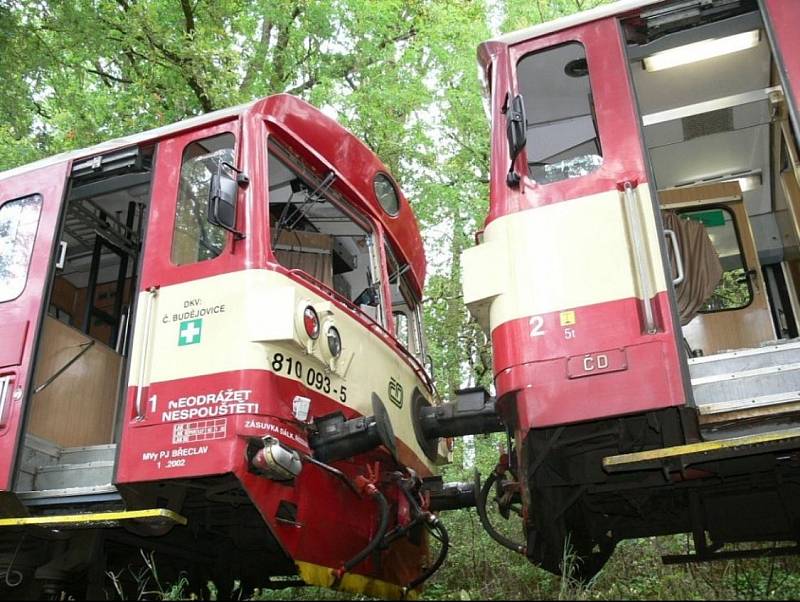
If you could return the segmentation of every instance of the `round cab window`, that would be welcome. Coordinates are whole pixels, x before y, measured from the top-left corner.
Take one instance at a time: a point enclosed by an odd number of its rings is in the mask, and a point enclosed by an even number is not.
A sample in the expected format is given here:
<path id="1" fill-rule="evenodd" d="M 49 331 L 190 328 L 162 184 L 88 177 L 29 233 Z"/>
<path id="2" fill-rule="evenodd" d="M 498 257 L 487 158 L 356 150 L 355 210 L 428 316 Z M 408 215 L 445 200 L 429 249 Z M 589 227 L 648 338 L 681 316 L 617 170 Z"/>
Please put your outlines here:
<path id="1" fill-rule="evenodd" d="M 390 178 L 383 174 L 378 174 L 374 180 L 374 190 L 377 198 L 384 210 L 391 215 L 396 215 L 399 211 L 399 198 L 394 184 Z"/>

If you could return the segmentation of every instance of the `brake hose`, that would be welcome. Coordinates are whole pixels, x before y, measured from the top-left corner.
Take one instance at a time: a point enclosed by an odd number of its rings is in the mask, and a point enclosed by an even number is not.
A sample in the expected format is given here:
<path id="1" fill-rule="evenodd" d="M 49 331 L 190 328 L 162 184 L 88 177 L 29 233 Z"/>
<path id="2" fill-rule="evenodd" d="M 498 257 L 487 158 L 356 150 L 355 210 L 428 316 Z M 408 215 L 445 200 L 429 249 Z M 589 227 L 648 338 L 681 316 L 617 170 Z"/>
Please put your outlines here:
<path id="1" fill-rule="evenodd" d="M 429 530 L 437 529 L 441 537 L 437 538 L 442 544 L 435 562 L 424 572 L 401 589 L 404 596 L 410 591 L 418 587 L 433 575 L 439 569 L 446 559 L 449 549 L 449 534 L 441 521 L 435 515 L 429 515 L 429 519 L 424 523 Z"/>
<path id="2" fill-rule="evenodd" d="M 383 539 L 386 533 L 389 522 L 389 506 L 383 494 L 376 488 L 369 493 L 371 497 L 376 500 L 379 506 L 380 514 L 378 529 L 374 536 L 366 546 L 352 558 L 343 564 L 341 568 L 336 571 L 336 578 L 334 583 L 338 583 L 344 573 L 349 571 L 369 556 L 377 547 Z"/>
<path id="3" fill-rule="evenodd" d="M 488 495 L 498 476 L 494 471 L 488 476 L 484 485 L 480 488 L 480 492 L 477 500 L 476 507 L 481 524 L 489 535 L 491 537 L 501 545 L 518 553 L 522 554 L 526 554 L 526 546 L 513 541 L 497 531 L 490 523 L 486 510 Z"/>

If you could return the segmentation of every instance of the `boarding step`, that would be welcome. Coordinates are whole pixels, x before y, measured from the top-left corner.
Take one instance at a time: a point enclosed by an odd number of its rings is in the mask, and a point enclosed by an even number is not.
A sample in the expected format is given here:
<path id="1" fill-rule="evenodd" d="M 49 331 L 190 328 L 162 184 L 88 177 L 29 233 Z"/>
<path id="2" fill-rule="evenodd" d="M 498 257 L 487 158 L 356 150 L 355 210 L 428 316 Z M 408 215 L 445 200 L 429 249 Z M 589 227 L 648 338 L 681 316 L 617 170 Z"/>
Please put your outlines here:
<path id="1" fill-rule="evenodd" d="M 764 401 L 781 396 L 789 399 L 793 395 L 800 397 L 800 362 L 785 364 L 775 364 L 771 366 L 761 367 L 722 373 L 714 375 L 692 378 L 692 384 L 695 402 L 699 406 L 742 400 L 760 399 Z"/>
<path id="2" fill-rule="evenodd" d="M 800 341 L 794 339 L 785 343 L 776 343 L 756 348 L 747 348 L 719 354 L 689 359 L 688 361 L 691 378 L 696 379 L 747 371 L 781 365 L 800 363 Z"/>
<path id="3" fill-rule="evenodd" d="M 97 445 L 77 447 L 68 447 L 62 449 L 59 459 L 59 464 L 82 464 L 92 462 L 113 462 L 115 458 L 117 444 L 106 444 L 104 445 Z"/>
<path id="4" fill-rule="evenodd" d="M 672 471 L 682 470 L 695 464 L 718 461 L 757 454 L 776 453 L 800 449 L 800 426 L 748 435 L 694 443 L 605 457 L 602 462 L 604 468 L 608 473 L 653 469 Z"/>
<path id="5" fill-rule="evenodd" d="M 107 503 L 123 505 L 120 493 L 113 484 L 108 484 L 80 487 L 72 487 L 68 488 L 17 492 L 17 497 L 24 505 L 29 507 L 82 506 L 88 504 Z"/>
<path id="6" fill-rule="evenodd" d="M 103 460 L 72 464 L 58 464 L 39 467 L 34 478 L 34 490 L 50 490 L 85 487 L 112 483 L 114 461 Z"/>

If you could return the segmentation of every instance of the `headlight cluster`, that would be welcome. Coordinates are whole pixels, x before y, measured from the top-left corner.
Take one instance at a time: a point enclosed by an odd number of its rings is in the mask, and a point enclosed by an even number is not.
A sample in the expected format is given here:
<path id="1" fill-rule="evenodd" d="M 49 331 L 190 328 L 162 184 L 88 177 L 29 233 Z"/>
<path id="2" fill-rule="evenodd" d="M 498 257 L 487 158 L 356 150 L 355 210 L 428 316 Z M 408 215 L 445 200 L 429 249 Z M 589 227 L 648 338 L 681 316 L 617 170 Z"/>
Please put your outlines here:
<path id="1" fill-rule="evenodd" d="M 327 334 L 326 334 L 328 349 L 333 358 L 337 358 L 341 355 L 342 346 L 341 337 L 338 330 L 334 325 L 330 325 L 327 330 Z"/>
<path id="2" fill-rule="evenodd" d="M 320 333 L 324 334 L 320 343 L 320 351 L 324 359 L 328 362 L 338 359 L 341 355 L 343 347 L 341 335 L 332 318 L 328 318 L 323 321 L 320 320 L 319 315 L 313 305 L 306 301 L 299 305 L 296 326 L 302 343 L 306 346 L 307 353 L 312 353 L 316 341 L 320 339 Z"/>

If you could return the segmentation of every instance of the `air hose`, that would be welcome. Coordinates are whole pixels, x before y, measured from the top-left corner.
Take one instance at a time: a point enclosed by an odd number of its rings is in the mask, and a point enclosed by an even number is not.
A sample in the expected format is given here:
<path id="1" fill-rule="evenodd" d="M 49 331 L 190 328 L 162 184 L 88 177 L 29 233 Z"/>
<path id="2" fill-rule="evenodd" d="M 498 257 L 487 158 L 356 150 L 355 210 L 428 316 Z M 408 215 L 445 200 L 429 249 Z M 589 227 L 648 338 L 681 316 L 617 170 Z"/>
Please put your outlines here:
<path id="1" fill-rule="evenodd" d="M 490 522 L 487 514 L 486 507 L 488 496 L 498 477 L 497 472 L 491 472 L 482 487 L 475 487 L 480 492 L 476 501 L 476 509 L 478 513 L 480 521 L 483 527 L 489 535 L 493 539 L 501 545 L 515 552 L 522 554 L 526 554 L 526 546 L 513 541 L 497 531 Z M 477 479 L 479 485 L 479 477 Z"/>
<path id="2" fill-rule="evenodd" d="M 410 591 L 418 587 L 428 579 L 439 569 L 446 559 L 449 549 L 449 535 L 446 529 L 440 520 L 435 516 L 430 514 L 428 520 L 424 523 L 432 535 L 434 530 L 438 531 L 440 537 L 437 537 L 441 543 L 441 547 L 438 555 L 434 563 L 425 571 L 401 589 L 404 596 Z"/>
<path id="3" fill-rule="evenodd" d="M 379 506 L 380 516 L 378 528 L 374 536 L 365 547 L 349 560 L 344 563 L 341 568 L 335 571 L 335 576 L 334 585 L 338 584 L 343 575 L 347 572 L 351 570 L 365 559 L 376 549 L 383 539 L 386 533 L 389 522 L 389 507 L 385 498 L 377 488 L 372 488 L 369 492 L 369 496 L 376 500 Z"/>

